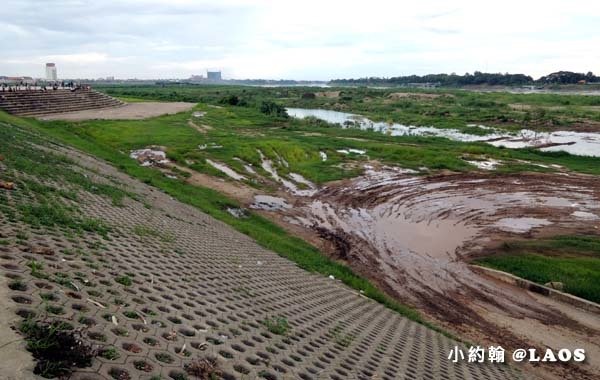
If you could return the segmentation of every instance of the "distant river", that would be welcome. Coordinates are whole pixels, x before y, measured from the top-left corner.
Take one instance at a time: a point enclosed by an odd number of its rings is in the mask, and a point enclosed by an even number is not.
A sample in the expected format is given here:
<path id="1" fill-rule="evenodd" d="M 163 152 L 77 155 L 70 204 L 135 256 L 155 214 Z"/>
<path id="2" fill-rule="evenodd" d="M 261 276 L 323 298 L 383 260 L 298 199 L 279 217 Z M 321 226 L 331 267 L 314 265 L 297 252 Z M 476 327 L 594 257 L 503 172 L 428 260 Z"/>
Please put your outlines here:
<path id="1" fill-rule="evenodd" d="M 541 148 L 542 151 L 564 151 L 576 155 L 600 157 L 600 133 L 583 133 L 567 131 L 547 132 L 539 132 L 523 129 L 515 133 L 509 133 L 505 131 L 480 125 L 469 125 L 489 130 L 489 134 L 483 136 L 464 133 L 454 129 L 412 126 L 394 123 L 375 122 L 361 115 L 328 110 L 318 109 L 287 108 L 288 114 L 292 117 L 301 119 L 307 117 L 314 117 L 331 123 L 338 124 L 343 128 L 359 128 L 363 130 L 371 130 L 396 136 L 435 136 L 444 137 L 454 140 L 468 142 L 484 142 L 496 146 L 504 146 L 508 148 L 516 148 L 533 147 L 552 144 L 571 144 L 553 146 Z"/>

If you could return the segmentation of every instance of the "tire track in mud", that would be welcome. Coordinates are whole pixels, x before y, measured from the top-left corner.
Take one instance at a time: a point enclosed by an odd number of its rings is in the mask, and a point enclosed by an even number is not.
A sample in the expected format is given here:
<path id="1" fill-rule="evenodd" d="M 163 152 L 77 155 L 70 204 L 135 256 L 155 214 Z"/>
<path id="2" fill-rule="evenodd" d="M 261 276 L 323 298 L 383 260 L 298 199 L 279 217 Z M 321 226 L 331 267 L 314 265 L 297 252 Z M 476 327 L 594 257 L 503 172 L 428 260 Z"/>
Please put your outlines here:
<path id="1" fill-rule="evenodd" d="M 328 185 L 310 198 L 298 199 L 295 208 L 279 212 L 290 222 L 301 225 L 334 244 L 337 258 L 344 260 L 361 274 L 372 279 L 389 294 L 420 309 L 436 321 L 470 339 L 516 348 L 524 346 L 545 347 L 544 337 L 533 339 L 514 332 L 509 326 L 512 319 L 525 320 L 533 331 L 542 326 L 555 326 L 566 331 L 563 337 L 564 346 L 580 345 L 593 353 L 600 353 L 598 329 L 568 316 L 558 307 L 551 308 L 535 300 L 525 291 L 490 279 L 472 271 L 467 264 L 471 254 L 485 254 L 486 249 L 504 240 L 529 237 L 544 231 L 551 233 L 598 233 L 599 222 L 573 216 L 577 212 L 600 214 L 600 184 L 591 176 L 567 174 L 522 173 L 518 175 L 486 174 L 452 174 L 427 177 L 413 177 L 395 172 L 367 170 L 364 176 Z M 586 378 L 587 370 L 596 371 L 600 368 L 597 358 L 589 361 L 590 369 L 568 369 L 579 378 Z M 518 234 L 502 228 L 503 223 L 517 228 Z M 486 317 L 490 313 L 494 314 L 494 319 Z"/>

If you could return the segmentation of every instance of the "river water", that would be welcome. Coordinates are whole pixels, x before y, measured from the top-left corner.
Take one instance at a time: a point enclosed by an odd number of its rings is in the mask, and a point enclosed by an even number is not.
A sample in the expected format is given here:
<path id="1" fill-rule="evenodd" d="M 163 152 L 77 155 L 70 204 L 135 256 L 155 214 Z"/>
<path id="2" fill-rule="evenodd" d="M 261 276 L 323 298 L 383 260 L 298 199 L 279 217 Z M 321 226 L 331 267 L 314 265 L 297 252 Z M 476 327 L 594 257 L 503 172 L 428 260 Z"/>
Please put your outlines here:
<path id="1" fill-rule="evenodd" d="M 435 136 L 444 137 L 454 140 L 468 142 L 484 142 L 496 146 L 504 146 L 508 148 L 517 148 L 547 146 L 539 149 L 546 151 L 564 151 L 574 155 L 591 156 L 600 157 L 600 133 L 584 133 L 567 131 L 545 132 L 538 132 L 526 129 L 511 133 L 504 130 L 478 125 L 472 125 L 484 129 L 489 130 L 489 134 L 483 136 L 464 133 L 454 129 L 405 125 L 396 123 L 375 122 L 363 116 L 350 113 L 319 109 L 287 108 L 288 115 L 297 118 L 314 117 L 331 123 L 338 124 L 343 128 L 359 128 L 365 130 L 371 130 L 396 136 L 405 136 L 409 135 L 420 136 Z M 550 144 L 564 144 L 566 145 L 546 146 Z"/>

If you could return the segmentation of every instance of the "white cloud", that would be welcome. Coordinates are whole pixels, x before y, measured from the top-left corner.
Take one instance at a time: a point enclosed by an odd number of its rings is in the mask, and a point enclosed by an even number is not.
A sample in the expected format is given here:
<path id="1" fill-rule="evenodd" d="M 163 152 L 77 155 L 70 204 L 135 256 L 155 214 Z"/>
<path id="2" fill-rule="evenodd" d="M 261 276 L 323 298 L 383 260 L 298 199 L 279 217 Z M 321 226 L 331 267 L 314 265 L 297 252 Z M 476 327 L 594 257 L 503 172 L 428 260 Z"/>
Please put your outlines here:
<path id="1" fill-rule="evenodd" d="M 49 8 L 48 2 L 39 0 L 4 0 L 3 7 L 10 23 L 0 24 L 0 38 L 3 42 L 3 53 L 0 57 L 0 75 L 43 75 L 43 63 L 55 60 L 63 77 L 96 77 L 105 76 L 153 78 L 184 77 L 208 68 L 220 68 L 230 77 L 317 79 L 365 76 L 388 76 L 437 72 L 472 72 L 476 70 L 498 72 L 523 72 L 537 77 L 556 70 L 600 71 L 599 47 L 600 2 L 548 0 L 543 3 L 512 0 L 489 2 L 469 0 L 424 0 L 417 2 L 370 0 L 323 1 L 227 0 L 217 2 L 205 0 L 107 0 L 100 2 L 88 0 L 55 0 Z M 42 6 L 46 12 L 33 12 Z"/>

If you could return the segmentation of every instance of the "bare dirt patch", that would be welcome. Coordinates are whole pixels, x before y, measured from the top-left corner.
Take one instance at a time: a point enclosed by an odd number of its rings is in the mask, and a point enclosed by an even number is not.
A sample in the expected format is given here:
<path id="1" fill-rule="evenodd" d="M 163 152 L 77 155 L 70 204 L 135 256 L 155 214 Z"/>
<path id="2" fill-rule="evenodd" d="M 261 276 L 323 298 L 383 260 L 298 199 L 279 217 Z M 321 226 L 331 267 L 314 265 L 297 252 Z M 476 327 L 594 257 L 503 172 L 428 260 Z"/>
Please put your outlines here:
<path id="1" fill-rule="evenodd" d="M 316 92 L 315 95 L 316 97 L 327 98 L 339 98 L 341 93 L 341 91 L 326 91 L 322 92 Z"/>
<path id="2" fill-rule="evenodd" d="M 128 103 L 123 106 L 119 107 L 79 111 L 39 116 L 38 119 L 45 120 L 62 120 L 77 121 L 98 119 L 107 120 L 111 119 L 122 120 L 137 120 L 177 113 L 190 110 L 195 106 L 195 103 L 179 102 L 138 102 L 134 103 Z"/>
<path id="3" fill-rule="evenodd" d="M 434 99 L 444 97 L 451 98 L 455 98 L 455 96 L 451 94 L 439 94 L 419 93 L 394 92 L 388 95 L 388 99 L 392 100 L 396 100 L 405 98 L 420 99 Z"/>

